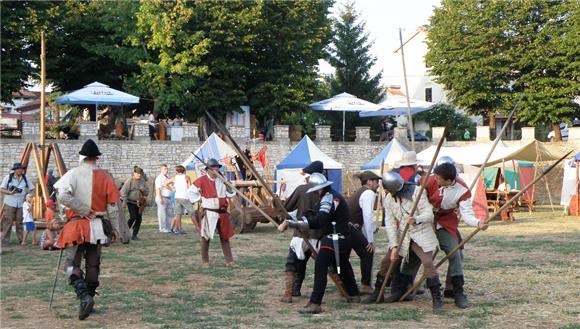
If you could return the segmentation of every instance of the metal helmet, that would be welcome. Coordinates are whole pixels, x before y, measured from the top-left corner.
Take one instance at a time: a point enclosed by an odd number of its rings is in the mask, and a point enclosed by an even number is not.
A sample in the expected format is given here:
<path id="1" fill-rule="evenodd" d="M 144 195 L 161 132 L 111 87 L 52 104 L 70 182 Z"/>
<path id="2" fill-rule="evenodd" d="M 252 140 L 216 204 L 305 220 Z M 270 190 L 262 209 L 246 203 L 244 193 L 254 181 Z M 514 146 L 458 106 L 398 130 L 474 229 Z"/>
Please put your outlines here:
<path id="1" fill-rule="evenodd" d="M 312 192 L 317 191 L 332 184 L 333 183 L 332 181 L 328 181 L 326 177 L 323 174 L 319 173 L 312 173 L 309 178 L 309 183 L 314 185 L 314 186 L 307 190 L 307 194 Z"/>
<path id="2" fill-rule="evenodd" d="M 383 188 L 390 193 L 393 194 L 398 192 L 401 191 L 404 185 L 404 181 L 402 177 L 397 173 L 392 171 L 384 174 L 383 173 L 382 182 Z"/>
<path id="3" fill-rule="evenodd" d="M 435 166 L 438 166 L 444 163 L 449 163 L 453 165 L 455 165 L 455 161 L 449 156 L 441 156 L 437 161 Z"/>
<path id="4" fill-rule="evenodd" d="M 215 167 L 221 168 L 222 166 L 216 159 L 212 158 L 211 158 L 207 161 L 206 166 L 207 164 L 206 169 L 208 168 Z"/>

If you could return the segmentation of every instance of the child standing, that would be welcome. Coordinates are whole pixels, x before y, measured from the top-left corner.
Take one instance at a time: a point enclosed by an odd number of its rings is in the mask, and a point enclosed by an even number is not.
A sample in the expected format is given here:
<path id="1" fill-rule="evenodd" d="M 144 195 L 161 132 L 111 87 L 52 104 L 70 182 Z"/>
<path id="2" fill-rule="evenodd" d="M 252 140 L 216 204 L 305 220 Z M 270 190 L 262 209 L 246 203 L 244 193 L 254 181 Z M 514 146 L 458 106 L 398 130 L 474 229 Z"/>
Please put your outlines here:
<path id="1" fill-rule="evenodd" d="M 32 210 L 33 194 L 30 193 L 26 195 L 26 200 L 23 205 L 23 222 L 25 229 L 24 235 L 22 241 L 22 246 L 26 246 L 27 237 L 30 232 L 32 236 L 32 245 L 38 245 L 36 241 L 36 228 L 33 217 Z"/>

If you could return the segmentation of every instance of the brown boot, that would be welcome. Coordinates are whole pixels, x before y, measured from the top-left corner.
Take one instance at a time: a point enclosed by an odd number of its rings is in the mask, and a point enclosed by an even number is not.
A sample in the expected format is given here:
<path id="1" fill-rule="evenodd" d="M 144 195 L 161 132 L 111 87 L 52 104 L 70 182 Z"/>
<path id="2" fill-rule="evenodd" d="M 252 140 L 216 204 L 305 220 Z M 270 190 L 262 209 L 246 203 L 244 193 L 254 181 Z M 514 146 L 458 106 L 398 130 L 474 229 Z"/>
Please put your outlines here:
<path id="1" fill-rule="evenodd" d="M 309 303 L 306 307 L 300 310 L 299 309 L 299 313 L 304 314 L 317 314 L 322 312 L 322 309 L 320 305 L 318 304 Z"/>
<path id="2" fill-rule="evenodd" d="M 201 250 L 202 266 L 206 268 L 209 267 L 209 240 L 204 239 L 206 238 L 201 238 L 200 240 Z"/>
<path id="3" fill-rule="evenodd" d="M 295 279 L 296 273 L 294 272 L 286 272 L 285 285 L 285 289 L 284 293 L 279 300 L 280 302 L 287 303 L 292 303 L 292 291 Z"/>

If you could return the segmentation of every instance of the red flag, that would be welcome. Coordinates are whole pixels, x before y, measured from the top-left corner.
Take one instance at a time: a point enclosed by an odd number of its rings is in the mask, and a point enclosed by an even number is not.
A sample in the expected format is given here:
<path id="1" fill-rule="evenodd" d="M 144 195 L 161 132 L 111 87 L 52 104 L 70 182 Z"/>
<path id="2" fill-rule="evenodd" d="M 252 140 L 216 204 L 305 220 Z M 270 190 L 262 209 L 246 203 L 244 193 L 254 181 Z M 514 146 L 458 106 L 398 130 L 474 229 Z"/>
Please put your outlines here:
<path id="1" fill-rule="evenodd" d="M 259 161 L 264 169 L 265 168 L 268 166 L 267 151 L 267 146 L 264 145 L 258 152 L 255 156 L 255 160 Z"/>

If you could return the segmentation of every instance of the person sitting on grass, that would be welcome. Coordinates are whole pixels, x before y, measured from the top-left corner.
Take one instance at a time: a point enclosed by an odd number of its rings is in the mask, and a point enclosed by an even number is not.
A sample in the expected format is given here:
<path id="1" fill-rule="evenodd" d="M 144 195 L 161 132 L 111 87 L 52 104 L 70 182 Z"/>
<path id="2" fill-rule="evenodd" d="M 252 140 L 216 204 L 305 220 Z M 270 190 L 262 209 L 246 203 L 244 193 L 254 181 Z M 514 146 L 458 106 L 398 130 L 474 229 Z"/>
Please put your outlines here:
<path id="1" fill-rule="evenodd" d="M 51 250 L 60 249 L 56 244 L 57 238 L 60 231 L 60 224 L 57 218 L 53 218 L 47 226 L 42 235 L 40 241 L 40 250 Z"/>
<path id="2" fill-rule="evenodd" d="M 23 223 L 25 227 L 25 231 L 23 237 L 21 245 L 24 246 L 27 244 L 27 239 L 29 232 L 32 237 L 32 245 L 35 246 L 39 244 L 36 241 L 36 228 L 32 212 L 33 207 L 32 204 L 34 198 L 33 194 L 30 193 L 26 195 L 26 199 L 23 205 Z"/>

